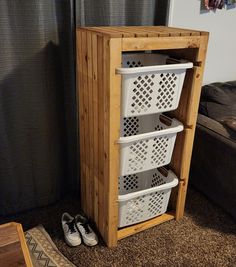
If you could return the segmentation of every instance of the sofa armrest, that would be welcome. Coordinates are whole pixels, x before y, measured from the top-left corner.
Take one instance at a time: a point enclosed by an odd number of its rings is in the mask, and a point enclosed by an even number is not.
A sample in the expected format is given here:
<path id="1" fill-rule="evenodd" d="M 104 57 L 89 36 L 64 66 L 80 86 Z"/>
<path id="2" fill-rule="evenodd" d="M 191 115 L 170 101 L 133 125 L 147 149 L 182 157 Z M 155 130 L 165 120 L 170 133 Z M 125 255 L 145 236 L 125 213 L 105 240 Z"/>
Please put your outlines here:
<path id="1" fill-rule="evenodd" d="M 223 125 L 203 115 L 199 115 L 196 131 L 191 165 L 190 178 L 190 182 L 207 196 L 226 210 L 236 219 L 236 175 L 236 143 L 235 139 L 232 139 L 230 135 Z"/>
<path id="2" fill-rule="evenodd" d="M 222 139 L 224 143 L 225 142 L 230 142 L 228 143 L 232 144 L 236 142 L 236 132 L 235 132 L 217 121 L 201 114 L 198 114 L 197 125 L 197 127 L 201 127 L 201 126 L 205 128 L 214 135 L 214 134 L 219 136 L 218 138 Z"/>

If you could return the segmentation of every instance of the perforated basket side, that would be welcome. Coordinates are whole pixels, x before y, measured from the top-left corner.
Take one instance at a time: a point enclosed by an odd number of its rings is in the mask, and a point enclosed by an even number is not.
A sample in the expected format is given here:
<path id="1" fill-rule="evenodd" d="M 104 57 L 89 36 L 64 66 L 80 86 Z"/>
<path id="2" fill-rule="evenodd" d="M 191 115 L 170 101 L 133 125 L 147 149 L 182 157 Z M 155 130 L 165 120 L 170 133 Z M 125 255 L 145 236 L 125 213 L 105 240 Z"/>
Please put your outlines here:
<path id="1" fill-rule="evenodd" d="M 178 184 L 178 180 L 176 176 L 172 171 L 168 171 L 164 168 L 152 170 L 138 174 L 139 175 L 124 177 L 120 177 L 119 182 L 120 180 L 120 194 L 123 193 L 126 195 L 119 195 L 119 221 L 118 226 L 122 227 L 140 222 L 157 216 L 162 214 L 166 211 L 172 187 L 176 186 Z M 132 184 L 132 178 L 137 180 Z"/>
<path id="2" fill-rule="evenodd" d="M 164 136 L 152 138 L 138 141 L 132 142 L 128 144 L 121 144 L 120 159 L 121 157 L 120 171 L 121 175 L 125 175 L 137 173 L 155 168 L 169 164 L 171 157 L 176 137 L 176 134 L 172 134 Z"/>
<path id="3" fill-rule="evenodd" d="M 147 66 L 156 65 L 161 65 L 166 64 L 166 61 L 169 56 L 167 55 L 160 54 L 156 53 L 124 53 L 122 56 L 122 67 L 127 68 L 131 68 Z"/>
<path id="4" fill-rule="evenodd" d="M 119 212 L 119 220 L 118 227 L 122 227 L 145 221 L 152 218 L 162 214 L 166 212 L 169 198 L 169 196 L 164 191 L 162 192 L 157 192 L 150 194 L 152 195 L 147 195 L 141 196 L 121 204 Z M 165 190 L 167 192 L 171 190 Z"/>
<path id="5" fill-rule="evenodd" d="M 170 162 L 173 149 L 176 137 L 176 133 L 183 130 L 183 125 L 175 119 L 170 119 L 165 116 L 163 117 L 170 122 L 170 125 L 166 125 L 161 119 L 163 115 L 151 115 L 147 116 L 125 118 L 122 120 L 121 131 L 121 135 L 124 135 L 117 141 L 121 144 L 120 157 L 120 174 L 121 176 L 137 173 L 166 165 Z"/>
<path id="6" fill-rule="evenodd" d="M 142 73 L 126 75 L 122 75 L 122 115 L 126 117 L 131 116 L 159 113 L 175 109 L 177 108 L 180 96 L 185 75 L 185 70 L 167 70 L 165 71 L 154 71 L 147 73 Z"/>
<path id="7" fill-rule="evenodd" d="M 130 54 L 123 54 L 122 63 L 122 68 L 117 68 L 117 73 L 122 74 L 122 115 L 126 117 L 164 112 L 176 109 L 178 105 L 186 71 L 187 68 L 192 68 L 193 64 L 189 62 L 184 62 L 180 61 L 179 64 L 166 64 L 168 57 L 168 55 L 144 53 L 134 53 Z"/>
<path id="8" fill-rule="evenodd" d="M 121 137 L 125 137 L 137 135 L 141 134 L 146 133 L 163 130 L 164 129 L 169 129 L 176 126 L 174 122 L 176 121 L 172 119 L 165 116 L 161 114 L 151 114 L 153 115 L 144 116 L 126 117 L 122 117 L 121 119 L 121 123 L 120 127 L 121 131 Z M 169 125 L 161 121 L 161 118 L 166 118 L 166 120 L 168 120 Z"/>
<path id="9" fill-rule="evenodd" d="M 171 181 L 166 177 L 161 174 L 158 169 L 154 169 L 148 171 L 135 174 L 133 174 L 122 176 L 119 177 L 119 195 L 123 195 L 142 190 L 159 186 L 167 183 Z"/>
<path id="10" fill-rule="evenodd" d="M 144 221 L 160 215 L 166 212 L 171 191 L 171 189 L 168 189 L 159 191 L 146 195 L 140 196 L 124 202 L 119 203 L 119 220 L 118 227 L 122 227 Z"/>

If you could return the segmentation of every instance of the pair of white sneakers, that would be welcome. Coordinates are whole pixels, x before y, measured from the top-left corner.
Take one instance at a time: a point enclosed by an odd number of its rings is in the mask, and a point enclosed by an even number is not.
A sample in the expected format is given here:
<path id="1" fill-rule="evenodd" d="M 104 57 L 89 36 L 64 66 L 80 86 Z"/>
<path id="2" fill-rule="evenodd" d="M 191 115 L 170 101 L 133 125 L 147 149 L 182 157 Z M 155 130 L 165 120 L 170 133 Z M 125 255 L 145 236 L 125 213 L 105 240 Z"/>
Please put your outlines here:
<path id="1" fill-rule="evenodd" d="M 79 214 L 74 217 L 73 217 L 68 213 L 63 213 L 61 221 L 65 240 L 68 245 L 73 247 L 77 246 L 81 244 L 81 238 L 86 246 L 94 246 L 98 244 L 98 240 L 97 236 L 90 226 L 87 219 L 83 216 L 84 215 Z"/>

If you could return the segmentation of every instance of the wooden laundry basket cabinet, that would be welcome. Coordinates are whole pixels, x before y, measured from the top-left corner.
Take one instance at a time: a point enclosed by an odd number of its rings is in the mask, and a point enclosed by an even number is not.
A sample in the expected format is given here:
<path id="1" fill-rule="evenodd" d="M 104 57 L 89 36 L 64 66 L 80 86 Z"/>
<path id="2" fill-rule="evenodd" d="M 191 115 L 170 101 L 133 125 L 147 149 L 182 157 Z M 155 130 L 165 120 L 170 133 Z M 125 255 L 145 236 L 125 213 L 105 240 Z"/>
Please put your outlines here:
<path id="1" fill-rule="evenodd" d="M 77 65 L 77 93 L 78 121 L 80 148 L 81 205 L 83 210 L 96 224 L 101 235 L 108 246 L 116 246 L 118 240 L 156 225 L 174 219 L 178 220 L 183 217 L 191 156 L 201 88 L 208 38 L 208 32 L 180 29 L 160 26 L 141 27 L 91 27 L 77 28 L 76 35 Z M 119 145 L 117 141 L 120 136 L 121 76 L 115 73 L 116 68 L 121 67 L 122 57 L 122 52 L 141 51 L 156 50 L 162 53 L 193 62 L 194 67 L 187 71 L 178 109 L 169 113 L 184 124 L 184 131 L 178 134 L 170 166 L 179 178 L 179 185 L 172 192 L 168 212 L 153 219 L 120 229 L 117 228 L 118 216 L 118 188 L 119 166 Z"/>

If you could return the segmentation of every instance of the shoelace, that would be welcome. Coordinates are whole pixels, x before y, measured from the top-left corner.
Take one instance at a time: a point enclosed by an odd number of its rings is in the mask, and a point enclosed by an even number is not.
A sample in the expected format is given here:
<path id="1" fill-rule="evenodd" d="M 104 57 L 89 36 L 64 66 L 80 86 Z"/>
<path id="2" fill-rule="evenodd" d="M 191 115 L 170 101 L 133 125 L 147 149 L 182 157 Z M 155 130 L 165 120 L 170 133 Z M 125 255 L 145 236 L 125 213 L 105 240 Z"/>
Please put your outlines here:
<path id="1" fill-rule="evenodd" d="M 75 223 L 74 219 L 73 221 L 65 223 L 67 224 L 69 229 L 68 230 L 70 234 L 72 234 L 76 232 Z"/>
<path id="2" fill-rule="evenodd" d="M 91 231 L 89 227 L 88 223 L 82 223 L 80 224 L 85 230 L 86 235 L 87 234 L 91 233 Z"/>

